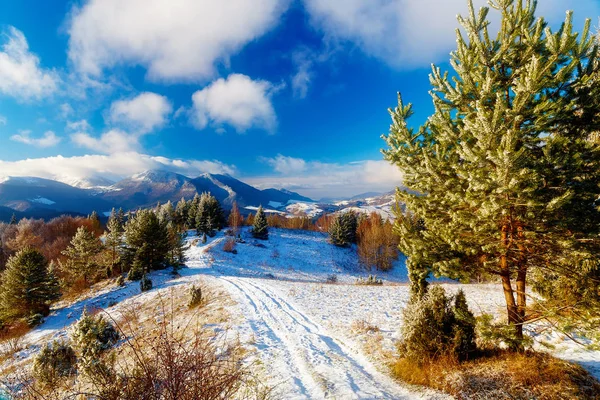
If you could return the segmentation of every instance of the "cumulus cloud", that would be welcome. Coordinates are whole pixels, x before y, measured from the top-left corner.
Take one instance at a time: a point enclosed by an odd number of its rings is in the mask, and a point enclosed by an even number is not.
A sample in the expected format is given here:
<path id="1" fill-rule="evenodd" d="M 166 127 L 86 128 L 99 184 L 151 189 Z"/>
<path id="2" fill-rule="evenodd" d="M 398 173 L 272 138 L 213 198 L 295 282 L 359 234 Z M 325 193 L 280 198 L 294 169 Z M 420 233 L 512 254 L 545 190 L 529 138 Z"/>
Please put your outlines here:
<path id="1" fill-rule="evenodd" d="M 5 116 L 1 115 L 0 116 L 0 125 L 6 125 L 7 123 L 7 118 Z"/>
<path id="2" fill-rule="evenodd" d="M 109 154 L 128 152 L 138 150 L 139 146 L 138 137 L 118 129 L 112 129 L 102 134 L 99 138 L 91 136 L 89 133 L 83 132 L 78 132 L 71 135 L 71 140 L 75 145 L 102 153 Z"/>
<path id="3" fill-rule="evenodd" d="M 110 108 L 109 119 L 113 124 L 120 124 L 133 130 L 140 133 L 144 133 L 149 132 L 166 124 L 168 116 L 172 113 L 173 109 L 172 105 L 168 99 L 164 96 L 149 92 L 144 92 L 131 99 L 120 100 L 113 102 Z"/>
<path id="4" fill-rule="evenodd" d="M 50 179 L 62 179 L 66 177 L 80 179 L 101 177 L 116 180 L 150 169 L 162 169 L 183 174 L 187 176 L 194 177 L 206 172 L 213 173 L 223 173 L 235 175 L 237 171 L 235 167 L 215 160 L 189 160 L 173 159 L 162 157 L 156 157 L 135 152 L 127 152 L 108 155 L 89 155 L 69 157 L 57 156 L 44 158 L 28 159 L 16 161 L 0 161 L 1 176 L 33 176 Z"/>
<path id="5" fill-rule="evenodd" d="M 73 131 L 88 132 L 91 130 L 91 126 L 88 122 L 87 120 L 83 119 L 84 120 L 75 121 L 71 121 L 67 122 L 66 127 L 67 130 Z"/>
<path id="6" fill-rule="evenodd" d="M 344 164 L 336 163 L 324 163 L 316 161 L 307 161 L 300 159 L 278 155 L 273 158 L 261 158 L 260 160 L 272 166 L 278 175 L 261 176 L 247 179 L 248 182 L 262 188 L 272 187 L 289 189 L 297 191 L 304 195 L 317 199 L 324 197 L 342 197 L 351 196 L 370 191 L 388 192 L 402 184 L 402 174 L 397 168 L 382 160 L 368 160 Z"/>
<path id="7" fill-rule="evenodd" d="M 175 2 L 160 0 L 88 0 L 79 8 L 74 9 L 69 24 L 69 57 L 80 72 L 99 76 L 104 69 L 120 64 L 141 65 L 147 68 L 149 78 L 153 80 L 165 80 L 194 81 L 205 80 L 215 75 L 215 66 L 220 62 L 227 62 L 229 57 L 237 52 L 247 43 L 261 36 L 276 24 L 280 15 L 286 8 L 290 0 L 230 0 L 224 1 L 202 0 L 179 0 Z"/>
<path id="8" fill-rule="evenodd" d="M 385 0 L 304 0 L 305 7 L 309 14 L 313 25 L 317 27 L 329 37 L 338 40 L 348 40 L 354 43 L 366 53 L 383 60 L 396 67 L 405 68 L 427 67 L 431 62 L 447 61 L 449 52 L 455 48 L 455 30 L 458 26 L 456 14 L 467 15 L 467 8 L 465 0 L 399 0 L 395 1 Z M 563 21 L 566 9 L 574 9 L 580 21 L 585 17 L 599 15 L 600 5 L 594 0 L 547 0 L 539 2 L 538 15 L 546 16 L 554 25 Z M 487 0 L 473 0 L 476 8 L 487 5 Z"/>
<path id="9" fill-rule="evenodd" d="M 304 172 L 307 168 L 307 164 L 305 160 L 299 158 L 295 158 L 279 154 L 273 158 L 269 158 L 263 157 L 259 158 L 260 161 L 269 165 L 277 172 L 283 174 L 287 175 L 291 174 Z"/>
<path id="10" fill-rule="evenodd" d="M 30 135 L 31 131 L 27 130 L 23 130 L 16 134 L 11 136 L 10 140 L 38 147 L 44 148 L 56 146 L 62 140 L 52 131 L 46 131 L 42 137 L 38 138 L 32 138 Z"/>
<path id="11" fill-rule="evenodd" d="M 271 96 L 278 89 L 269 82 L 260 80 L 253 80 L 246 75 L 232 74 L 225 79 L 221 78 L 215 81 L 203 89 L 195 92 L 192 97 L 193 105 L 189 111 L 191 123 L 198 129 L 203 129 L 210 124 L 219 126 L 225 124 L 232 126 L 239 132 L 243 132 L 252 127 L 260 128 L 270 132 L 275 130 L 277 123 L 276 115 L 271 102 Z"/>
<path id="12" fill-rule="evenodd" d="M 39 99 L 47 96 L 53 93 L 57 90 L 59 79 L 57 74 L 51 70 L 43 69 L 40 65 L 39 57 L 29 51 L 29 47 L 26 39 L 23 33 L 14 27 L 10 26 L 4 33 L 0 33 L 3 43 L 0 53 L 0 92 L 5 94 L 22 100 Z"/>

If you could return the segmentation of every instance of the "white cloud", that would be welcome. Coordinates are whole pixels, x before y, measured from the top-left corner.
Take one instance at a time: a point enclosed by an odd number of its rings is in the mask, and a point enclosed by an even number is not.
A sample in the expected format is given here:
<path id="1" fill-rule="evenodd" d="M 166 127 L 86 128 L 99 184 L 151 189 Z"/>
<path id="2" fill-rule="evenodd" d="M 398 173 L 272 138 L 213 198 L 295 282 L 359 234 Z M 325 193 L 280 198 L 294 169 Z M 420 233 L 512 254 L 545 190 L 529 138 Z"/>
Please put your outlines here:
<path id="1" fill-rule="evenodd" d="M 342 197 L 351 196 L 370 191 L 387 192 L 402 184 L 402 174 L 397 168 L 382 160 L 368 160 L 344 164 L 332 163 L 324 163 L 316 161 L 307 161 L 300 159 L 279 155 L 273 158 L 261 158 L 260 160 L 269 164 L 280 174 L 250 178 L 247 179 L 248 183 L 264 188 L 270 187 L 283 188 L 297 191 L 316 200 L 323 197 Z"/>
<path id="2" fill-rule="evenodd" d="M 277 172 L 283 174 L 287 175 L 291 174 L 304 172 L 307 168 L 307 164 L 305 160 L 299 158 L 295 158 L 279 154 L 273 158 L 267 158 L 263 157 L 259 158 L 260 161 L 269 165 Z"/>
<path id="3" fill-rule="evenodd" d="M 312 58 L 305 52 L 294 52 L 293 60 L 297 70 L 291 79 L 291 84 L 294 96 L 298 98 L 304 98 L 307 96 L 310 85 L 313 78 L 313 71 L 312 73 L 313 62 Z"/>
<path id="4" fill-rule="evenodd" d="M 140 150 L 140 138 L 154 130 L 166 124 L 168 115 L 172 114 L 172 106 L 166 97 L 153 93 L 145 92 L 131 99 L 121 100 L 113 102 L 106 118 L 114 125 L 119 126 L 102 133 L 99 138 L 90 135 L 91 127 L 87 120 L 83 120 L 67 123 L 66 129 L 72 131 L 71 140 L 75 145 L 102 153 L 111 154 L 136 151 Z"/>
<path id="5" fill-rule="evenodd" d="M 59 106 L 61 117 L 64 119 L 66 119 L 71 116 L 74 112 L 74 110 L 72 106 L 68 103 L 64 103 Z"/>
<path id="6" fill-rule="evenodd" d="M 11 26 L 8 30 L 0 35 L 5 41 L 0 52 L 0 92 L 13 97 L 23 100 L 39 99 L 48 96 L 57 90 L 59 80 L 58 76 L 54 71 L 41 68 L 38 56 L 30 52 L 27 41 L 23 33 L 17 29 Z"/>
<path id="7" fill-rule="evenodd" d="M 71 141 L 78 146 L 102 153 L 110 154 L 135 151 L 138 150 L 139 146 L 138 137 L 118 129 L 112 129 L 102 134 L 98 139 L 85 132 L 78 132 L 71 135 Z"/>
<path id="8" fill-rule="evenodd" d="M 140 133 L 144 133 L 149 132 L 164 125 L 167 121 L 167 117 L 172 113 L 173 109 L 172 105 L 166 97 L 150 92 L 144 92 L 131 99 L 121 100 L 113 102 L 110 109 L 109 120 L 114 124 L 120 124 L 133 130 Z"/>
<path id="9" fill-rule="evenodd" d="M 88 132 L 91 130 L 91 126 L 88 122 L 87 120 L 83 119 L 84 120 L 75 121 L 71 121 L 67 122 L 66 127 L 66 129 L 71 131 Z"/>
<path id="10" fill-rule="evenodd" d="M 30 137 L 31 131 L 27 130 L 23 130 L 16 134 L 11 136 L 10 139 L 13 141 L 44 148 L 56 146 L 62 140 L 52 131 L 46 131 L 42 137 L 38 138 L 34 138 Z"/>
<path id="11" fill-rule="evenodd" d="M 7 118 L 4 116 L 0 115 L 0 125 L 6 125 L 7 123 Z"/>
<path id="12" fill-rule="evenodd" d="M 67 177 L 79 179 L 101 177 L 116 180 L 150 169 L 163 169 L 194 177 L 206 172 L 215 173 L 225 173 L 233 175 L 237 172 L 235 166 L 228 165 L 218 161 L 210 160 L 191 160 L 171 159 L 163 157 L 155 157 L 135 152 L 128 152 L 109 155 L 89 155 L 70 157 L 57 156 L 44 158 L 30 159 L 15 161 L 0 161 L 1 176 L 32 176 L 50 179 L 63 179 Z"/>
<path id="13" fill-rule="evenodd" d="M 80 71 L 97 76 L 105 69 L 120 64 L 141 65 L 147 68 L 149 79 L 157 80 L 199 81 L 214 77 L 217 63 L 224 62 L 249 42 L 261 36 L 276 24 L 280 15 L 287 7 L 289 0 L 228 0 L 224 1 L 202 0 L 180 0 L 173 2 L 162 0 L 89 0 L 80 8 L 73 10 L 69 26 L 69 57 Z"/>
<path id="14" fill-rule="evenodd" d="M 270 132 L 275 130 L 277 123 L 276 115 L 271 102 L 271 96 L 278 89 L 269 82 L 260 80 L 255 81 L 245 75 L 233 74 L 226 79 L 221 78 L 215 81 L 205 88 L 194 93 L 192 97 L 193 105 L 189 111 L 192 124 L 199 129 L 203 129 L 210 124 L 218 125 L 229 124 L 239 132 L 243 132 L 252 127 L 258 127 Z"/>
<path id="15" fill-rule="evenodd" d="M 339 40 L 350 40 L 360 47 L 365 53 L 383 60 L 396 67 L 405 68 L 427 67 L 430 63 L 448 60 L 450 51 L 455 48 L 455 29 L 459 27 L 456 17 L 458 13 L 467 16 L 467 2 L 463 0 L 340 0 L 304 0 L 305 6 L 311 17 L 312 23 L 325 33 L 328 37 Z M 563 21 L 566 9 L 575 9 L 577 21 L 583 21 L 584 17 L 598 16 L 600 8 L 596 0 L 545 0 L 539 2 L 538 15 L 547 17 L 554 26 Z M 476 9 L 487 4 L 486 0 L 473 0 Z M 490 17 L 497 20 L 496 11 L 491 9 Z"/>

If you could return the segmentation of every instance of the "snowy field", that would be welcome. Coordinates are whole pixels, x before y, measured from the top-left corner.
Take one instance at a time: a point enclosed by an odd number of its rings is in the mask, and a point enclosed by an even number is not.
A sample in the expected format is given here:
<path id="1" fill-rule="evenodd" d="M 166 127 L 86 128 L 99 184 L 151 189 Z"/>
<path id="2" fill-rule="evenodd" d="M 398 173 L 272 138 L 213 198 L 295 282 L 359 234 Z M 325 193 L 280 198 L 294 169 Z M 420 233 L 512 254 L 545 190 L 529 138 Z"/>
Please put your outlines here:
<path id="1" fill-rule="evenodd" d="M 41 344 L 50 339 L 65 336 L 66 328 L 78 319 L 84 307 L 107 308 L 109 312 L 126 306 L 151 302 L 160 292 L 173 287 L 184 288 L 202 279 L 225 290 L 236 303 L 229 311 L 238 316 L 231 319 L 231 328 L 237 332 L 244 343 L 257 350 L 255 354 L 282 399 L 391 399 L 448 398 L 443 394 L 399 384 L 387 375 L 379 354 L 393 351 L 401 321 L 401 311 L 408 301 L 409 291 L 403 259 L 398 260 L 392 273 L 377 274 L 384 280 L 384 286 L 356 286 L 356 279 L 367 275 L 357 263 L 355 250 L 337 248 L 327 243 L 327 237 L 321 233 L 271 229 L 269 241 L 256 241 L 245 231 L 242 235 L 246 242 L 236 245 L 237 254 L 223 252 L 224 237 L 222 232 L 202 245 L 195 236 L 188 237 L 187 266 L 180 271 L 181 277 L 174 278 L 167 270 L 152 273 L 154 289 L 141 295 L 137 281 L 123 288 L 107 285 L 87 298 L 54 310 L 45 323 L 26 336 L 27 348 L 15 356 L 23 361 L 39 350 Z M 503 314 L 504 300 L 498 285 L 465 285 L 442 283 L 451 293 L 461 288 L 465 291 L 471 308 L 476 313 Z M 555 346 L 553 353 L 559 357 L 579 362 L 600 379 L 600 351 L 590 351 L 554 332 L 547 332 L 537 338 Z M 325 283 L 333 274 L 337 277 L 337 284 Z"/>

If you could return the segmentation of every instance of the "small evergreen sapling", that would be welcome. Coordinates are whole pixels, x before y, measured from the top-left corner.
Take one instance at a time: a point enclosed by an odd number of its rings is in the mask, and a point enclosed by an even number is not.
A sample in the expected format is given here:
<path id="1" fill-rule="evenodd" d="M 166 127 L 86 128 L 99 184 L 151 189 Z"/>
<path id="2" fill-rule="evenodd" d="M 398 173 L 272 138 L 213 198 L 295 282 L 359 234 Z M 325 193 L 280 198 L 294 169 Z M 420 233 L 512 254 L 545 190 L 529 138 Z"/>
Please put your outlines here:
<path id="1" fill-rule="evenodd" d="M 260 206 L 254 218 L 252 233 L 253 237 L 259 239 L 264 240 L 268 240 L 268 225 L 266 216 L 262 206 Z"/>

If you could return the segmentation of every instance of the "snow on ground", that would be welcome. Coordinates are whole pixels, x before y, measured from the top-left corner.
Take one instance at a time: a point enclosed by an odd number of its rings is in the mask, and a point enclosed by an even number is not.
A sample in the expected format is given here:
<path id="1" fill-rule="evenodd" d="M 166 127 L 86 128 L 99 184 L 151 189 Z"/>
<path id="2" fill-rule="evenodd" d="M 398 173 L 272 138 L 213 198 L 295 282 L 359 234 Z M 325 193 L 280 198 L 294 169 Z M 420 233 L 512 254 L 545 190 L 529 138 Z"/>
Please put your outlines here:
<path id="1" fill-rule="evenodd" d="M 39 196 L 33 199 L 29 199 L 29 201 L 37 203 L 46 205 L 50 205 L 55 204 L 55 202 L 49 199 L 42 197 Z"/>
<path id="2" fill-rule="evenodd" d="M 318 216 L 322 214 L 323 210 L 315 203 L 303 202 L 299 202 L 295 201 L 285 207 L 286 212 L 294 216 L 304 215 L 310 217 L 308 218 L 313 218 Z"/>
<path id="3" fill-rule="evenodd" d="M 43 342 L 66 335 L 66 328 L 78 319 L 84 307 L 106 307 L 118 301 L 114 308 L 151 302 L 160 291 L 180 285 L 189 285 L 203 278 L 226 289 L 238 304 L 233 307 L 239 318 L 232 318 L 233 327 L 244 343 L 255 348 L 257 360 L 268 369 L 271 384 L 276 386 L 276 390 L 284 399 L 312 399 L 316 398 L 359 399 L 447 398 L 439 393 L 405 386 L 392 380 L 379 360 L 367 348 L 374 343 L 378 350 L 393 351 L 401 323 L 401 312 L 409 297 L 404 258 L 400 258 L 391 273 L 377 274 L 385 281 L 383 286 L 354 286 L 356 279 L 367 275 L 358 264 L 355 250 L 334 247 L 328 243 L 324 233 L 271 229 L 269 241 L 256 241 L 244 229 L 242 236 L 245 242 L 236 245 L 237 254 L 223 252 L 224 235 L 220 233 L 204 245 L 194 236 L 188 237 L 187 267 L 180 271 L 181 277 L 173 277 L 168 270 L 152 272 L 154 290 L 140 294 L 138 282 L 130 282 L 124 287 L 106 285 L 89 297 L 56 309 L 41 326 L 26 335 L 27 349 L 16 356 L 21 360 L 35 354 Z M 475 285 L 443 284 L 450 293 L 463 288 L 473 312 L 502 315 L 504 311 L 503 293 L 496 284 Z M 539 338 L 554 345 L 553 354 L 580 363 L 600 379 L 600 351 L 590 351 L 555 333 L 545 333 Z M 358 334 L 352 330 L 356 321 L 364 321 L 378 329 L 377 333 Z M 327 278 L 336 274 L 338 284 L 326 284 Z"/>

